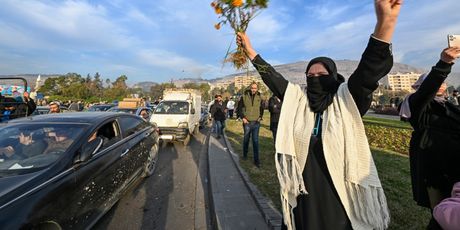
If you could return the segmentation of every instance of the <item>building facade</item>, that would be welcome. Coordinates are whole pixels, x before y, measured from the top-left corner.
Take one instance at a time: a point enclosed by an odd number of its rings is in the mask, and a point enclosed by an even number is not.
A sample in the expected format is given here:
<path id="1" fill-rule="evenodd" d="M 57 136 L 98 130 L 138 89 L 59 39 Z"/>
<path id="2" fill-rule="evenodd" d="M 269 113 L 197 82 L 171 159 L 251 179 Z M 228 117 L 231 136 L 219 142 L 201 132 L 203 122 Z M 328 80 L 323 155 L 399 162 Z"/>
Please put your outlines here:
<path id="1" fill-rule="evenodd" d="M 421 74 L 420 73 L 416 73 L 410 72 L 412 73 L 404 73 L 388 74 L 386 83 L 392 91 L 403 91 L 414 92 L 414 89 L 412 89 L 412 85 L 416 82 Z"/>

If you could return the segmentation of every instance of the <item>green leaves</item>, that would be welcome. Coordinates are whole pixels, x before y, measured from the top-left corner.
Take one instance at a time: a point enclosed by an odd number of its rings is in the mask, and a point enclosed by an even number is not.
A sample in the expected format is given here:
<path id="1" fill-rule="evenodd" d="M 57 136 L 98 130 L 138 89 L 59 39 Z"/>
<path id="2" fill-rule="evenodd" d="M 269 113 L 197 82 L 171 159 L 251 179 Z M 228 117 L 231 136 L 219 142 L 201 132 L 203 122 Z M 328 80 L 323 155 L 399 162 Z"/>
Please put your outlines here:
<path id="1" fill-rule="evenodd" d="M 370 146 L 382 149 L 389 150 L 403 154 L 408 155 L 409 149 L 409 145 L 411 137 L 412 130 L 404 128 L 398 128 L 381 125 L 366 123 L 365 127 L 368 140 Z"/>

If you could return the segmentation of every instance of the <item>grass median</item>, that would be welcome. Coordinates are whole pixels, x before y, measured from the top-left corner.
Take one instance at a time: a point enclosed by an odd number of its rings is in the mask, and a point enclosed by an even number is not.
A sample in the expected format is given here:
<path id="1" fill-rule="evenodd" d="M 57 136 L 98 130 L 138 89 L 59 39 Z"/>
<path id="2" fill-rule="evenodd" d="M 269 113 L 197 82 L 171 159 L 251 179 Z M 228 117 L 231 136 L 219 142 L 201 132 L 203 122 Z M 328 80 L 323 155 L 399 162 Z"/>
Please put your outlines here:
<path id="1" fill-rule="evenodd" d="M 388 200 L 392 221 L 390 225 L 390 229 L 424 229 L 430 218 L 429 210 L 418 207 L 412 199 L 409 168 L 409 161 L 407 155 L 381 148 L 372 147 L 372 151 L 377 168 Z M 242 160 L 243 131 L 242 122 L 234 120 L 227 120 L 226 133 L 233 148 L 240 157 L 240 165 L 248 174 L 251 180 L 265 196 L 272 200 L 275 206 L 280 210 L 279 186 L 276 171 L 274 159 L 274 145 L 271 132 L 269 129 L 269 116 L 267 111 L 261 124 L 259 136 L 260 160 L 262 165 L 260 169 L 255 167 L 252 160 L 252 142 L 251 142 L 248 155 L 248 160 Z M 365 126 L 371 125 L 387 127 L 399 131 L 403 130 L 404 134 L 410 133 L 410 127 L 405 123 L 385 119 L 365 117 Z"/>

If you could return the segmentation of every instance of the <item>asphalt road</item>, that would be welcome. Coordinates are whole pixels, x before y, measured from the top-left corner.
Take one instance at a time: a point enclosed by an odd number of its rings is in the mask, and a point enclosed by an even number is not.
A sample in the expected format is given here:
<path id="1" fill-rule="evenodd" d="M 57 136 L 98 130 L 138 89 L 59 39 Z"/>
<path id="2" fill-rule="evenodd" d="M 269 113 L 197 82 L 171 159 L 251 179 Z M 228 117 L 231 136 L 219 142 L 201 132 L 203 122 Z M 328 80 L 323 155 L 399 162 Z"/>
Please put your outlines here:
<path id="1" fill-rule="evenodd" d="M 207 151 L 207 140 L 206 135 L 209 129 L 204 129 L 198 134 L 194 136 L 187 147 L 178 142 L 164 143 L 160 150 L 158 164 L 154 174 L 127 192 L 123 197 L 97 224 L 93 229 L 131 229 L 207 229 L 211 229 L 208 196 Z"/>
<path id="2" fill-rule="evenodd" d="M 398 116 L 393 115 L 377 114 L 372 110 L 368 110 L 368 111 L 365 115 L 373 117 L 389 119 L 394 120 L 400 120 L 400 117 Z"/>

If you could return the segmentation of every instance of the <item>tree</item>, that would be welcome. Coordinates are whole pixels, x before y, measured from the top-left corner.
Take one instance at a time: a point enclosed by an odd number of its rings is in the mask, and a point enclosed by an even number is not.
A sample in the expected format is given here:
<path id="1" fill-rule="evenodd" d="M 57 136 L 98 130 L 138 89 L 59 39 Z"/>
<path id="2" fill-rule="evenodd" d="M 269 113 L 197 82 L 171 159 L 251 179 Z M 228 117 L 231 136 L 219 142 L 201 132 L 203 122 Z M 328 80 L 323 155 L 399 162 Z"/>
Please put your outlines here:
<path id="1" fill-rule="evenodd" d="M 163 84 L 158 84 L 151 87 L 150 92 L 151 97 L 155 100 L 163 96 L 163 91 L 167 88 L 175 88 L 177 87 L 173 84 L 175 83 L 161 83 Z"/>
<path id="2" fill-rule="evenodd" d="M 127 96 L 129 94 L 128 89 L 126 82 L 128 78 L 127 77 L 126 75 L 122 75 L 119 77 L 113 82 L 112 87 L 104 91 L 104 96 L 105 98 L 109 98 L 112 100 L 120 100 Z"/>
<path id="3" fill-rule="evenodd" d="M 108 77 L 105 81 L 105 82 L 107 86 L 107 88 L 110 88 L 111 86 L 111 82 L 109 78 Z"/>
<path id="4" fill-rule="evenodd" d="M 210 101 L 211 99 L 211 97 L 209 93 L 210 91 L 210 85 L 207 83 L 202 83 L 199 88 L 202 96 L 202 100 L 205 101 Z"/>
<path id="5" fill-rule="evenodd" d="M 228 86 L 226 90 L 227 90 L 227 93 L 228 91 L 231 95 L 235 94 L 236 89 L 235 84 L 234 82 L 229 85 Z"/>

